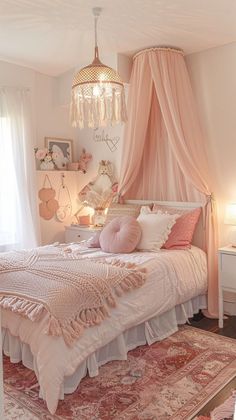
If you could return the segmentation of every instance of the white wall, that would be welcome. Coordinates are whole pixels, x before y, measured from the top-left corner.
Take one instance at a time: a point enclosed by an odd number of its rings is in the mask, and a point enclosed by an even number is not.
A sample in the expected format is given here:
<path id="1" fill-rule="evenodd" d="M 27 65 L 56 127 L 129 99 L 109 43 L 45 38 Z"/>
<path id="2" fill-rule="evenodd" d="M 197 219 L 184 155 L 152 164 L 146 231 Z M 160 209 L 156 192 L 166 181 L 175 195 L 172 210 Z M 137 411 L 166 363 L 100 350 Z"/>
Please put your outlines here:
<path id="1" fill-rule="evenodd" d="M 227 244 L 230 227 L 223 224 L 225 206 L 227 202 L 236 202 L 236 166 L 235 162 L 236 156 L 236 43 L 232 43 L 227 45 L 190 55 L 186 58 L 194 92 L 196 97 L 200 116 L 207 144 L 209 165 L 212 173 L 213 185 L 213 189 L 217 199 L 219 208 L 219 220 L 220 242 L 222 245 Z"/>
<path id="2" fill-rule="evenodd" d="M 123 137 L 123 125 L 117 125 L 113 127 L 100 128 L 96 131 L 90 129 L 86 129 L 82 130 L 79 134 L 79 152 L 84 148 L 93 154 L 93 158 L 89 165 L 87 174 L 85 176 L 83 182 L 83 186 L 88 182 L 92 180 L 97 174 L 98 167 L 99 161 L 104 160 L 108 160 L 112 162 L 115 176 L 117 180 L 119 176 L 121 160 L 121 153 Z M 112 146 L 111 142 L 109 142 L 110 148 L 107 143 L 103 141 L 95 141 L 99 137 L 95 137 L 96 134 L 102 138 L 107 137 L 114 141 L 118 140 L 116 146 L 113 151 L 111 150 Z"/>
<path id="3" fill-rule="evenodd" d="M 93 130 L 89 129 L 80 130 L 72 128 L 69 122 L 69 107 L 70 89 L 74 70 L 66 73 L 57 78 L 50 77 L 36 72 L 31 69 L 5 62 L 0 62 L 0 85 L 5 86 L 20 86 L 30 88 L 32 95 L 32 106 L 34 139 L 32 141 L 33 146 L 44 147 L 44 137 L 57 137 L 73 139 L 73 161 L 79 160 L 78 159 L 83 147 L 93 155 L 93 160 L 89 165 L 87 174 L 65 172 L 65 182 L 69 189 L 72 203 L 72 214 L 74 214 L 80 206 L 77 194 L 85 184 L 92 180 L 97 175 L 98 164 L 101 159 L 110 160 L 113 164 L 116 175 L 118 176 L 122 141 L 122 126 L 117 126 L 110 129 L 105 129 L 105 136 L 107 134 L 113 138 L 118 136 L 120 140 L 117 145 L 117 150 L 111 152 L 105 142 L 96 143 L 93 138 Z M 64 241 L 64 224 L 71 224 L 72 218 L 70 218 L 63 223 L 59 222 L 55 217 L 48 221 L 40 218 L 42 244 L 51 243 L 55 241 Z M 105 61 L 111 66 L 116 67 L 118 60 L 122 68 L 123 76 L 127 81 L 129 76 L 130 61 L 114 55 Z M 48 173 L 52 184 L 55 189 L 57 199 L 61 180 L 61 173 Z M 45 176 L 45 172 L 37 172 L 37 191 L 43 186 Z M 82 213 L 88 213 L 87 208 Z"/>
<path id="4" fill-rule="evenodd" d="M 35 97 L 36 123 L 36 128 L 37 144 L 43 144 L 45 136 L 60 137 L 74 140 L 74 156 L 77 157 L 77 143 L 78 131 L 71 127 L 69 120 L 69 107 L 63 107 L 58 104 L 57 99 L 57 80 L 52 77 L 36 73 L 35 80 Z"/>
<path id="5" fill-rule="evenodd" d="M 32 139 L 32 147 L 36 146 L 40 147 L 44 146 L 44 137 L 49 136 L 66 138 L 70 138 L 74 140 L 74 159 L 78 158 L 77 153 L 78 131 L 70 127 L 69 120 L 69 112 L 68 107 L 61 107 L 57 101 L 57 82 L 55 78 L 50 77 L 43 75 L 25 67 L 20 66 L 5 62 L 0 62 L 0 86 L 20 86 L 30 88 L 32 95 L 32 104 L 33 126 L 34 139 Z M 64 241 L 64 224 L 55 220 L 46 221 L 40 218 L 42 244 L 53 242 L 56 240 Z M 68 174 L 67 179 L 71 191 L 73 206 L 73 210 L 77 210 L 77 194 L 75 191 L 75 185 L 78 186 L 72 174 Z M 38 183 L 38 189 L 42 188 L 43 179 L 45 174 L 41 172 L 37 175 Z M 60 173 L 52 180 L 57 193 L 60 179 Z"/>
<path id="6" fill-rule="evenodd" d="M 31 69 L 2 61 L 0 63 L 0 86 L 18 86 L 30 88 L 32 95 L 32 109 L 34 117 L 34 127 L 35 137 L 34 141 L 36 146 L 44 146 L 44 136 L 50 136 L 72 138 L 78 137 L 78 134 L 76 130 L 71 128 L 69 121 L 69 112 L 68 108 L 60 106 L 57 101 L 57 79 L 38 73 Z"/>
<path id="7" fill-rule="evenodd" d="M 34 90 L 35 80 L 35 71 L 28 68 L 9 63 L 2 61 L 0 61 L 0 84 L 3 86 L 15 86 L 28 87 Z"/>
<path id="8" fill-rule="evenodd" d="M 235 139 L 236 125 L 236 43 L 227 45 L 187 56 L 186 60 L 198 106 L 201 120 L 205 135 L 209 158 L 209 164 L 213 177 L 213 189 L 219 204 L 220 216 L 220 238 L 221 244 L 227 244 L 229 228 L 223 224 L 225 202 L 236 202 L 236 167 L 235 163 L 236 151 L 236 143 Z M 101 159 L 108 159 L 114 164 L 115 172 L 119 174 L 123 128 L 119 126 L 104 131 L 111 137 L 120 136 L 116 151 L 111 152 L 105 143 L 95 143 L 93 137 L 93 130 L 86 130 L 72 129 L 69 123 L 69 114 L 68 103 L 70 92 L 70 87 L 73 71 L 67 73 L 58 78 L 49 77 L 38 73 L 30 69 L 1 61 L 0 66 L 0 85 L 29 87 L 32 92 L 32 107 L 34 118 L 35 145 L 43 146 L 45 136 L 50 136 L 70 138 L 74 139 L 74 157 L 77 159 L 83 147 L 94 155 L 86 175 L 78 174 L 76 185 L 78 190 L 96 175 L 98 163 Z M 63 224 L 55 221 L 41 221 L 43 243 L 64 239 L 63 235 L 64 229 Z M 74 207 L 78 206 L 77 197 L 73 197 Z M 41 177 L 39 176 L 39 186 L 41 186 Z"/>

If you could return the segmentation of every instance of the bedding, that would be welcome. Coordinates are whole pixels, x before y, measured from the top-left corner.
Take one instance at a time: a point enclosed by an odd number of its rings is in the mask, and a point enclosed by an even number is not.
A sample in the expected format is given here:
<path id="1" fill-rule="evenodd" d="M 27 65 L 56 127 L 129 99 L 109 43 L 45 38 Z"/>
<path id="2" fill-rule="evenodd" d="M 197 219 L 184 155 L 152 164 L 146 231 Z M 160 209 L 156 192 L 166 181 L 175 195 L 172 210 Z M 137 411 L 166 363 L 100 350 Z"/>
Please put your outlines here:
<path id="1" fill-rule="evenodd" d="M 80 243 L 69 246 L 72 254 L 80 253 L 81 258 L 94 258 L 103 260 L 105 258 L 111 262 L 118 258 L 125 264 L 129 263 L 137 265 L 147 271 L 147 278 L 143 286 L 121 296 L 116 307 L 111 312 L 111 316 L 99 325 L 95 325 L 85 330 L 83 335 L 79 338 L 71 348 L 67 347 L 62 337 L 54 337 L 45 335 L 45 328 L 48 322 L 49 313 L 45 313 L 41 320 L 36 323 L 11 312 L 3 309 L 2 314 L 2 325 L 5 330 L 28 345 L 34 358 L 34 368 L 38 377 L 41 396 L 45 399 L 50 412 L 54 413 L 61 395 L 65 378 L 73 375 L 80 366 L 84 365 L 89 357 L 103 347 L 111 343 L 124 332 L 158 315 L 159 316 L 171 310 L 176 306 L 188 301 L 192 298 L 205 295 L 207 287 L 206 257 L 203 251 L 195 247 L 189 250 L 181 251 L 171 251 L 161 250 L 155 253 L 149 252 L 137 252 L 121 255 L 104 253 L 100 250 L 84 248 Z"/>
<path id="2" fill-rule="evenodd" d="M 145 274 L 132 264 L 125 264 L 117 259 L 110 263 L 104 259 L 81 259 L 80 253 L 74 252 L 67 246 L 60 246 L 56 247 L 46 246 L 27 251 L 14 251 L 3 254 L 0 259 L 0 306 L 27 317 L 33 322 L 40 321 L 45 311 L 49 314 L 46 333 L 53 336 L 58 336 L 62 335 L 67 345 L 71 345 L 83 332 L 84 328 L 101 323 L 109 314 L 107 308 L 116 306 L 116 297 L 136 287 L 141 287 L 145 280 Z"/>

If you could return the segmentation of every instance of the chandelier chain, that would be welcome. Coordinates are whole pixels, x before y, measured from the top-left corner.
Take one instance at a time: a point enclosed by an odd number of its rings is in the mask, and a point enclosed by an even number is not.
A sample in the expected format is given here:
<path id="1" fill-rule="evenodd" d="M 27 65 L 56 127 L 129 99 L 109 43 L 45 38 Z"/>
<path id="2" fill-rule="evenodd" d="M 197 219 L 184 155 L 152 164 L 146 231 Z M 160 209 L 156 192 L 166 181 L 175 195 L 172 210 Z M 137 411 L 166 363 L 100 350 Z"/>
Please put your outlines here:
<path id="1" fill-rule="evenodd" d="M 96 15 L 94 19 L 94 23 L 95 37 L 95 48 L 99 47 L 98 46 L 97 37 L 97 27 L 98 17 L 100 17 Z"/>

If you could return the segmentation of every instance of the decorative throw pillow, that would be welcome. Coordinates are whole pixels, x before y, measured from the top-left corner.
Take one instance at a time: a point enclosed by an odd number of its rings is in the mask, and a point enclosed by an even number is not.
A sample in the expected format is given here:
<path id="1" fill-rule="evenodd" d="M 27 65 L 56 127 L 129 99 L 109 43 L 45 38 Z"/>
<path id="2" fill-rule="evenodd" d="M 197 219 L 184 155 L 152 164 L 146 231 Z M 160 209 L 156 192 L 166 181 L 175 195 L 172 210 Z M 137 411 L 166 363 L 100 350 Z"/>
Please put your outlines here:
<path id="1" fill-rule="evenodd" d="M 178 214 L 180 216 L 173 227 L 169 236 L 166 242 L 164 243 L 163 248 L 168 249 L 184 249 L 191 248 L 191 245 L 195 229 L 201 213 L 201 208 L 197 208 L 193 210 L 188 210 L 178 209 L 171 207 L 159 205 L 154 204 L 153 212 L 161 212 L 165 214 Z"/>
<path id="2" fill-rule="evenodd" d="M 87 240 L 87 247 L 90 248 L 100 248 L 100 239 L 99 241 L 101 232 L 100 230 L 97 232 L 91 237 Z"/>
<path id="3" fill-rule="evenodd" d="M 137 247 L 138 249 L 152 251 L 159 250 L 166 241 L 167 240 L 172 228 L 176 221 L 179 215 L 175 214 L 174 215 L 164 214 L 156 214 L 152 212 L 148 214 L 140 214 L 137 220 L 141 227 L 142 233 L 141 239 Z"/>
<path id="4" fill-rule="evenodd" d="M 143 205 L 140 210 L 140 215 L 147 214 L 156 213 L 158 212 L 153 212 L 151 208 L 149 208 L 151 207 L 147 205 Z"/>
<path id="5" fill-rule="evenodd" d="M 107 224 L 112 220 L 117 217 L 130 216 L 137 218 L 140 212 L 141 205 L 137 204 L 122 204 L 112 203 L 108 209 L 105 224 Z"/>
<path id="6" fill-rule="evenodd" d="M 128 216 L 120 217 L 114 219 L 104 227 L 100 235 L 100 245 L 103 251 L 111 253 L 129 253 L 133 251 L 136 247 L 139 242 L 141 235 L 141 229 L 138 223 L 134 217 Z"/>

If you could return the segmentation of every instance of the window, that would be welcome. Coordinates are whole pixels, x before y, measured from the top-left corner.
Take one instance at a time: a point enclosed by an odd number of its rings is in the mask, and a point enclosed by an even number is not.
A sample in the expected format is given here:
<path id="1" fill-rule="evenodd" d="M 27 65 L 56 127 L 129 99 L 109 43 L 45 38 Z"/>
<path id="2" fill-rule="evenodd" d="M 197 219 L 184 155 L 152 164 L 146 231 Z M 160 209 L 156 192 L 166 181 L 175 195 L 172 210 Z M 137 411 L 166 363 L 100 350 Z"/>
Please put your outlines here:
<path id="1" fill-rule="evenodd" d="M 36 188 L 34 164 L 33 142 L 31 126 L 31 113 L 30 90 L 23 88 L 0 87 L 0 251 L 5 251 L 16 248 L 33 248 L 37 243 L 37 229 L 38 225 L 37 216 L 37 209 Z"/>
<path id="2" fill-rule="evenodd" d="M 0 194 L 0 250 L 6 250 L 9 246 L 17 243 L 17 223 L 18 195 L 13 155 L 11 136 L 10 118 L 4 117 L 0 119 Z"/>

